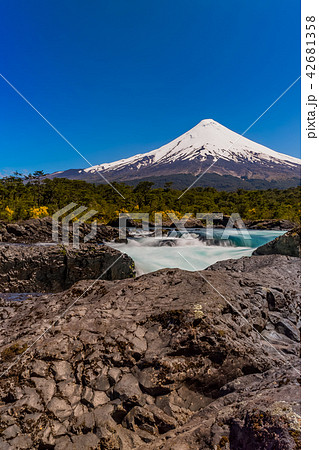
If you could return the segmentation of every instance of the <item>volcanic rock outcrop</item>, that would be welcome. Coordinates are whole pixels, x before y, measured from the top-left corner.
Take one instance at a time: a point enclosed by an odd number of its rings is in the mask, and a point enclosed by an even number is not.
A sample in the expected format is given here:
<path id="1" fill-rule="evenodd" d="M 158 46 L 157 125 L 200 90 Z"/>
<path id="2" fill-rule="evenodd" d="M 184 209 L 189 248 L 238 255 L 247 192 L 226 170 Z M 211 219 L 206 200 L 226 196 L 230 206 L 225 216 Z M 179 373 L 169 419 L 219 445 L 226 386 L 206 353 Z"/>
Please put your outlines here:
<path id="1" fill-rule="evenodd" d="M 300 449 L 300 384 L 299 363 L 300 339 L 300 258 L 277 255 L 266 255 L 219 263 L 201 272 L 188 272 L 176 269 L 165 269 L 136 278 L 113 281 L 80 281 L 63 293 L 49 294 L 22 302 L 1 301 L 0 361 L 0 448 L 7 449 L 150 449 L 177 449 L 181 450 L 212 449 L 260 450 L 265 449 Z"/>
<path id="2" fill-rule="evenodd" d="M 0 292 L 58 292 L 66 289 L 79 280 L 96 279 L 113 280 L 127 278 L 135 276 L 134 261 L 127 255 L 105 245 L 87 244 L 80 244 L 79 249 L 72 248 L 72 246 L 53 245 L 19 244 L 0 244 Z"/>
<path id="3" fill-rule="evenodd" d="M 297 226 L 297 224 L 289 220 L 283 219 L 267 219 L 263 220 L 262 219 L 258 220 L 244 220 L 245 226 L 250 229 L 263 230 L 290 230 Z"/>
<path id="4" fill-rule="evenodd" d="M 0 242 L 13 243 L 26 243 L 52 242 L 52 217 L 46 217 L 41 219 L 31 219 L 12 223 L 0 221 Z M 90 243 L 98 243 L 110 241 L 119 237 L 119 233 L 117 229 L 103 224 L 98 224 L 95 237 L 90 238 Z M 79 241 L 83 242 L 85 236 L 89 234 L 91 230 L 91 224 L 87 223 L 82 223 L 79 227 Z M 70 242 L 72 242 L 73 236 L 73 224 L 72 221 L 69 225 L 69 236 Z M 59 234 L 61 236 L 61 223 L 58 224 Z"/>
<path id="5" fill-rule="evenodd" d="M 263 255 L 278 254 L 297 257 L 301 257 L 301 226 L 294 228 L 283 235 L 259 247 L 254 251 L 253 255 Z"/>

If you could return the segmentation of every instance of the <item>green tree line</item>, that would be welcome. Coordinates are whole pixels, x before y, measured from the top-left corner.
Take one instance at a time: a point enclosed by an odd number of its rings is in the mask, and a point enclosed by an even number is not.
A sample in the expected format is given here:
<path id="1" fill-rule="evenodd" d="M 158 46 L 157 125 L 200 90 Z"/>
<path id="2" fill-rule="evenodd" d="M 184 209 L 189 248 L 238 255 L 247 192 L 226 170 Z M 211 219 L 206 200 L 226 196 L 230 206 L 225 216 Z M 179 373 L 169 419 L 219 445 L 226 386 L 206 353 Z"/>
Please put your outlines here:
<path id="1" fill-rule="evenodd" d="M 240 189 L 234 192 L 218 191 L 212 187 L 194 187 L 190 189 L 179 199 L 183 191 L 172 188 L 172 183 L 167 183 L 164 188 L 153 188 L 153 183 L 147 181 L 141 182 L 134 187 L 121 183 L 112 183 L 122 195 L 123 199 L 109 184 L 95 184 L 82 181 L 59 178 L 49 179 L 43 178 L 43 172 L 39 171 L 24 178 L 20 173 L 0 179 L 0 219 L 11 221 L 51 215 L 58 210 L 72 202 L 97 210 L 98 214 L 97 218 L 102 222 L 107 223 L 117 218 L 119 212 L 146 212 L 153 216 L 155 212 L 162 212 L 173 211 L 179 214 L 204 212 L 220 212 L 226 215 L 238 212 L 243 219 L 287 219 L 296 222 L 300 222 L 300 200 L 301 192 L 300 187 L 291 188 L 283 190 L 275 189 L 248 191 Z"/>

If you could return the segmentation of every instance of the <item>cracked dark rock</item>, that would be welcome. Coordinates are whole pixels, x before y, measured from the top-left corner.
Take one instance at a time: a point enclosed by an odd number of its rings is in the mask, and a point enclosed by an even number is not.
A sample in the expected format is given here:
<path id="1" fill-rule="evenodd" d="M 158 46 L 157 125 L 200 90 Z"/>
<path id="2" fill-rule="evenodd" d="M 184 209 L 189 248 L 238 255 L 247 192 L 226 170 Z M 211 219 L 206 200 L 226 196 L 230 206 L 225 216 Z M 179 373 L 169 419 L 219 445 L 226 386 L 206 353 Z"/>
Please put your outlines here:
<path id="1" fill-rule="evenodd" d="M 10 369 L 0 378 L 0 448 L 58 449 L 210 449 L 255 450 L 268 448 L 290 450 L 300 448 L 300 259 L 281 255 L 264 255 L 218 263 L 199 273 L 172 269 L 165 269 L 136 278 L 111 281 L 98 280 L 90 290 L 90 281 L 82 280 L 63 292 L 31 297 L 22 302 L 0 301 L 2 320 L 0 332 L 0 372 Z M 37 341 L 48 327 L 52 327 Z M 22 352 L 33 343 L 28 352 Z"/>
<path id="2" fill-rule="evenodd" d="M 100 277 L 105 280 L 112 280 L 135 277 L 134 262 L 130 257 L 106 245 L 88 244 L 80 244 L 79 250 L 71 246 L 53 245 L 20 245 L 19 244 L 0 244 L 0 292 L 58 292 L 68 288 L 78 281 L 83 279 L 94 280 Z"/>

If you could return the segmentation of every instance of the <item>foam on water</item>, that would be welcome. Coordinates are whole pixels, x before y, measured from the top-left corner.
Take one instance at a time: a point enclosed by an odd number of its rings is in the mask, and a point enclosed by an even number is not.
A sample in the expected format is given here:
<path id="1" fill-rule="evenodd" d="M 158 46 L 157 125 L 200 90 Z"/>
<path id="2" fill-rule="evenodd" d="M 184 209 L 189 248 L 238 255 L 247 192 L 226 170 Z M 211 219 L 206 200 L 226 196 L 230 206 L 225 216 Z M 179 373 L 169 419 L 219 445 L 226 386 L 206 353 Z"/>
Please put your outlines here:
<path id="1" fill-rule="evenodd" d="M 229 235 L 227 239 L 222 239 L 224 230 L 209 230 L 205 236 L 206 230 L 191 230 L 188 232 L 171 231 L 168 236 L 161 239 L 153 237 L 141 237 L 129 239 L 128 244 L 120 243 L 107 243 L 112 247 L 119 250 L 124 253 L 128 254 L 135 262 L 137 275 L 152 272 L 164 268 L 178 268 L 191 271 L 197 270 L 201 270 L 219 261 L 230 259 L 236 259 L 246 256 L 250 256 L 255 248 L 272 240 L 285 232 L 274 230 L 267 230 L 263 231 L 255 230 L 249 230 L 250 238 L 236 230 L 230 230 Z"/>

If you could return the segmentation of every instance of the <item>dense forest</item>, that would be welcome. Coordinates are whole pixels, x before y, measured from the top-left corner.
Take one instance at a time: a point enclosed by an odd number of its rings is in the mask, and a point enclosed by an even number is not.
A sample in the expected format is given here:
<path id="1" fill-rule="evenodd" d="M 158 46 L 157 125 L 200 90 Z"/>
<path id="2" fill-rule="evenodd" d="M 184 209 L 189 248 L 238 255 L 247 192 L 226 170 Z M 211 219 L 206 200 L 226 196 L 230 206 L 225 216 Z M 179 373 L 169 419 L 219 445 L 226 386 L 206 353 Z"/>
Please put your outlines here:
<path id="1" fill-rule="evenodd" d="M 108 184 L 94 184 L 81 181 L 56 178 L 51 180 L 43 178 L 43 172 L 39 171 L 29 176 L 18 174 L 0 179 L 0 219 L 10 221 L 48 216 L 72 202 L 97 210 L 99 214 L 93 217 L 102 222 L 107 223 L 117 218 L 119 212 L 147 212 L 153 216 L 155 212 L 175 212 L 178 217 L 186 213 L 211 212 L 219 212 L 226 214 L 239 213 L 243 219 L 287 219 L 300 223 L 300 187 L 286 189 L 246 190 L 239 189 L 234 192 L 218 191 L 212 187 L 194 187 L 190 189 L 178 200 L 183 191 L 172 188 L 172 183 L 168 183 L 162 188 L 153 188 L 153 182 L 143 181 L 134 187 L 121 183 L 112 183 L 122 195 L 124 199 Z"/>

